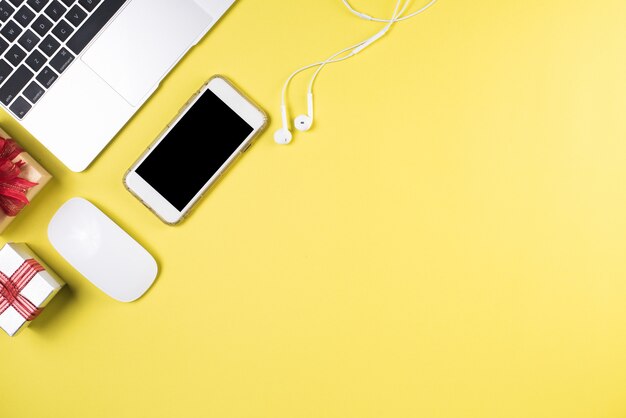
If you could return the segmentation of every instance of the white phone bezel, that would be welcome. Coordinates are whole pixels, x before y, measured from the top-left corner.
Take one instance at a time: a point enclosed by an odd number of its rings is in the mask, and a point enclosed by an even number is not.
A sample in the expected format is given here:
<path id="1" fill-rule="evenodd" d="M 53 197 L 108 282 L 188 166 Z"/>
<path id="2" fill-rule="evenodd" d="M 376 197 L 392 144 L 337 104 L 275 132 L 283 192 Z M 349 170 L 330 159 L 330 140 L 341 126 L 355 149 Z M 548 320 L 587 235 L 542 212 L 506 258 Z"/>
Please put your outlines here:
<path id="1" fill-rule="evenodd" d="M 203 195 L 224 173 L 240 154 L 246 151 L 256 137 L 267 124 L 268 119 L 265 113 L 249 99 L 232 85 L 228 80 L 221 76 L 214 76 L 186 103 L 178 114 L 128 171 L 124 177 L 124 183 L 127 189 L 167 224 L 176 224 L 183 220 L 184 218 Z M 178 210 L 136 172 L 136 170 L 188 111 L 208 89 L 212 92 L 230 108 L 249 124 L 253 127 L 253 131 L 238 147 L 233 153 L 207 182 L 182 211 Z"/>

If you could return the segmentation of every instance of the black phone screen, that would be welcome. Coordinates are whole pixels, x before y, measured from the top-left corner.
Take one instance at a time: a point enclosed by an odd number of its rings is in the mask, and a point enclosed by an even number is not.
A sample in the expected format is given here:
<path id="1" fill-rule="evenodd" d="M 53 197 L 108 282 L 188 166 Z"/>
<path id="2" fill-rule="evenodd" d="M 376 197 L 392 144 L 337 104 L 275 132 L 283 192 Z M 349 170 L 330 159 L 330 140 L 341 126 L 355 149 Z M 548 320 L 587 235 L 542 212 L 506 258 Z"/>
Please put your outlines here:
<path id="1" fill-rule="evenodd" d="M 136 168 L 136 173 L 148 183 L 179 211 L 183 210 L 251 133 L 254 129 L 210 90 L 206 90 L 203 94 L 162 140 L 155 147 L 145 160 Z"/>

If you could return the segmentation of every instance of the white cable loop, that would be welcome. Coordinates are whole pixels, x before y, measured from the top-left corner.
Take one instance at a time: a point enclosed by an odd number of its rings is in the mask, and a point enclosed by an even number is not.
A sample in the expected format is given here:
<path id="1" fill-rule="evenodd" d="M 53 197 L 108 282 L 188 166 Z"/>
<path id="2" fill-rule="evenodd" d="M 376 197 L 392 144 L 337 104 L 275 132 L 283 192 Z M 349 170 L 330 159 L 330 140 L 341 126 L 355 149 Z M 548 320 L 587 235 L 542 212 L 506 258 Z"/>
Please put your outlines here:
<path id="1" fill-rule="evenodd" d="M 420 9 L 406 16 L 403 16 L 412 0 L 406 0 L 401 9 L 402 0 L 398 0 L 391 18 L 389 19 L 381 19 L 373 17 L 355 10 L 347 0 L 341 0 L 350 12 L 363 19 L 387 24 L 382 29 L 372 36 L 363 41 L 345 48 L 340 51 L 335 53 L 325 60 L 310 64 L 300 68 L 295 71 L 288 77 L 283 86 L 281 96 L 281 110 L 283 122 L 283 129 L 289 130 L 291 125 L 288 117 L 287 105 L 287 91 L 292 79 L 302 72 L 315 67 L 318 67 L 312 77 L 308 86 L 309 108 L 310 117 L 312 117 L 313 109 L 313 104 L 312 95 L 314 84 L 320 73 L 327 65 L 343 61 L 349 59 L 370 46 L 385 36 L 395 23 L 409 19 L 422 13 L 435 4 L 438 0 L 432 0 Z M 348 54 L 342 57 L 342 54 Z"/>
<path id="2" fill-rule="evenodd" d="M 341 0 L 344 4 L 349 10 L 350 12 L 360 18 L 372 21 L 379 22 L 388 22 L 392 19 L 382 19 L 376 18 L 364 13 L 358 11 L 352 7 L 350 3 L 346 0 Z M 428 9 L 435 4 L 438 0 L 431 0 L 428 4 L 424 6 L 420 9 L 406 16 L 401 17 L 395 20 L 398 22 L 404 21 L 416 16 L 422 13 Z"/>

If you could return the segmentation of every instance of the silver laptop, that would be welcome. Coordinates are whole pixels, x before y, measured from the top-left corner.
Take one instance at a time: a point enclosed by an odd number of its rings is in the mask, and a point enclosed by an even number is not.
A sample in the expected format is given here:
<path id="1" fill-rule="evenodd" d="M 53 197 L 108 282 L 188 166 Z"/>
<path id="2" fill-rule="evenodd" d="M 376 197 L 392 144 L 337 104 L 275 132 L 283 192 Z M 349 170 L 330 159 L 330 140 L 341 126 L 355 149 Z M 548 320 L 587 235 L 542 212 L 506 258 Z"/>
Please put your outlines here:
<path id="1" fill-rule="evenodd" d="M 85 170 L 117 133 L 157 88 L 160 82 L 189 49 L 199 41 L 236 0 L 0 0 L 0 104 L 71 170 L 77 172 Z"/>

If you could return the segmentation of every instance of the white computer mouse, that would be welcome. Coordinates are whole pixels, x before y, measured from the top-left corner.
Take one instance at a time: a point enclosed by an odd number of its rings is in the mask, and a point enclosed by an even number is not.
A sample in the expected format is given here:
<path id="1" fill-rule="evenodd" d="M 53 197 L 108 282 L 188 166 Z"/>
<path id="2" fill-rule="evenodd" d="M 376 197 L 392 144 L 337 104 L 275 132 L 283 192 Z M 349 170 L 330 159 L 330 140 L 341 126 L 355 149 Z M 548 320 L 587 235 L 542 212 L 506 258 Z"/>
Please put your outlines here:
<path id="1" fill-rule="evenodd" d="M 140 298 L 151 286 L 157 277 L 158 269 L 156 261 L 146 250 L 100 210 L 87 200 L 80 198 L 73 198 L 64 204 L 55 214 L 48 227 L 48 237 L 55 249 L 79 272 L 107 295 L 119 301 L 130 302 Z"/>

